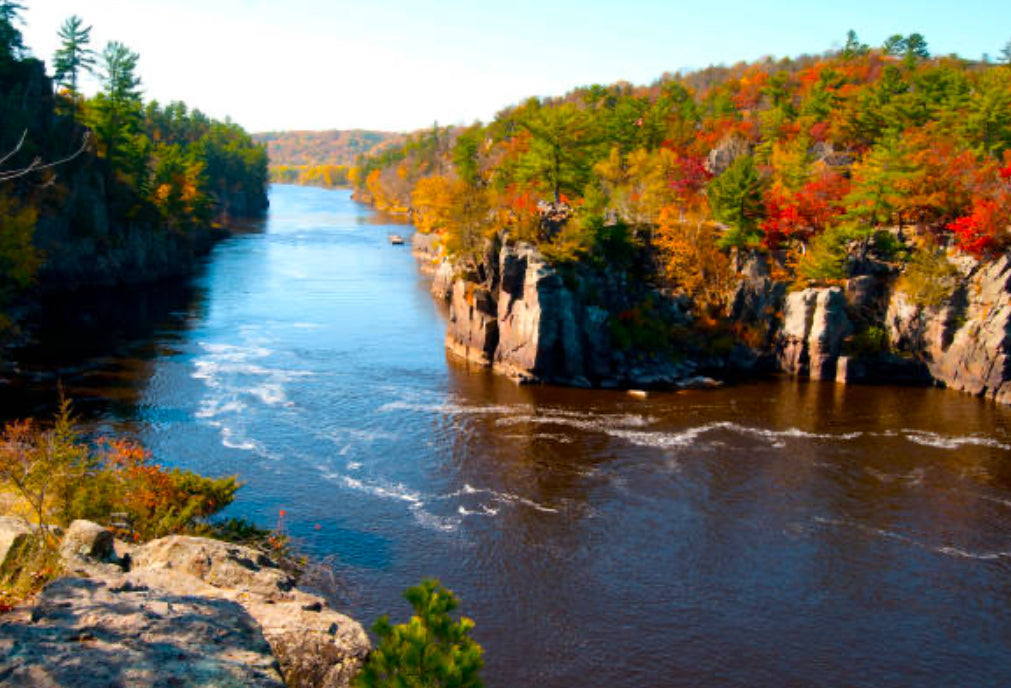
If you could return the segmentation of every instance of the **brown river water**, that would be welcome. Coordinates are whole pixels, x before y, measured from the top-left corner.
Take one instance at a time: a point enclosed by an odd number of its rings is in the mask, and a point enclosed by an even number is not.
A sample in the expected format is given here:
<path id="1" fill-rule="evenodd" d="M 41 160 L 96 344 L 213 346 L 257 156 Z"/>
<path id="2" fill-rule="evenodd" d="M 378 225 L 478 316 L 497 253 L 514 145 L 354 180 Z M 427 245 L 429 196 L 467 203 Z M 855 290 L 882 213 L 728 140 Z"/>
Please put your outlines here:
<path id="1" fill-rule="evenodd" d="M 93 433 L 123 432 L 142 439 L 162 462 L 213 474 L 238 474 L 246 484 L 228 513 L 272 526 L 284 508 L 288 530 L 309 552 L 333 559 L 345 586 L 345 608 L 367 626 L 383 612 L 400 621 L 410 613 L 400 591 L 431 575 L 458 593 L 486 653 L 486 685 L 499 687 L 812 686 L 1011 686 L 1011 409 L 944 390 L 844 386 L 770 379 L 713 391 L 661 394 L 638 400 L 620 392 L 521 386 L 447 359 L 443 346 L 445 314 L 431 298 L 408 249 L 388 245 L 387 233 L 410 231 L 350 201 L 347 192 L 276 186 L 265 226 L 220 243 L 196 276 L 186 282 L 53 298 L 37 344 L 17 353 L 22 375 L 0 389 L 0 411 L 6 418 L 51 410 L 56 377 L 63 381 Z"/>

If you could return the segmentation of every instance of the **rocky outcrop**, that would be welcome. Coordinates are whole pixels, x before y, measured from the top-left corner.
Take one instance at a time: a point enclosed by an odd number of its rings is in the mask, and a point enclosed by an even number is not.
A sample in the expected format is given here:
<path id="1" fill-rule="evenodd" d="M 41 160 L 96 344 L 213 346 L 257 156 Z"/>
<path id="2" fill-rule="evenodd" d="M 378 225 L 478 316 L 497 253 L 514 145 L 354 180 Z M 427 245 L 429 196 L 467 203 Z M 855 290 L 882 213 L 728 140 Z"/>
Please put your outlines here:
<path id="1" fill-rule="evenodd" d="M 818 380 L 834 380 L 845 338 L 852 333 L 853 327 L 847 315 L 845 294 L 837 287 L 817 289 L 813 288 L 789 294 L 786 298 L 783 321 L 777 344 L 777 358 L 783 371 L 794 375 L 805 376 Z"/>
<path id="2" fill-rule="evenodd" d="M 621 315 L 646 302 L 652 305 L 651 319 L 668 326 L 687 323 L 677 301 L 663 297 L 643 284 L 634 283 L 623 271 L 594 270 L 584 266 L 575 266 L 565 274 L 548 263 L 533 244 L 503 242 L 502 246 L 491 244 L 478 270 L 467 279 L 454 280 L 446 345 L 451 352 L 524 382 L 543 382 L 579 386 L 654 388 L 676 386 L 678 382 L 695 374 L 698 366 L 669 352 L 630 351 L 614 341 L 614 329 L 622 326 Z"/>
<path id="3" fill-rule="evenodd" d="M 104 688 L 108 686 L 201 686 L 279 688 L 285 685 L 270 648 L 253 617 L 237 602 L 188 594 L 173 594 L 133 583 L 70 577 L 56 580 L 44 589 L 31 609 L 19 610 L 0 618 L 0 681 L 6 686 L 30 688 Z"/>
<path id="4" fill-rule="evenodd" d="M 102 665 L 93 685 L 270 686 L 341 688 L 348 686 L 369 650 L 369 640 L 359 623 L 327 607 L 324 599 L 296 588 L 295 580 L 266 555 L 250 548 L 205 538 L 172 536 L 134 547 L 113 539 L 107 529 L 79 520 L 70 526 L 60 548 L 66 571 L 77 576 L 57 580 L 45 588 L 34 606 L 0 619 L 0 676 L 8 685 L 77 686 L 72 668 L 86 658 Z"/>
<path id="5" fill-rule="evenodd" d="M 1005 254 L 1001 259 L 975 267 L 961 289 L 957 289 L 948 301 L 938 306 L 919 306 L 907 295 L 898 290 L 891 298 L 886 319 L 886 324 L 890 342 L 894 348 L 915 354 L 924 360 L 933 379 L 944 386 L 1011 405 L 1011 257 Z"/>

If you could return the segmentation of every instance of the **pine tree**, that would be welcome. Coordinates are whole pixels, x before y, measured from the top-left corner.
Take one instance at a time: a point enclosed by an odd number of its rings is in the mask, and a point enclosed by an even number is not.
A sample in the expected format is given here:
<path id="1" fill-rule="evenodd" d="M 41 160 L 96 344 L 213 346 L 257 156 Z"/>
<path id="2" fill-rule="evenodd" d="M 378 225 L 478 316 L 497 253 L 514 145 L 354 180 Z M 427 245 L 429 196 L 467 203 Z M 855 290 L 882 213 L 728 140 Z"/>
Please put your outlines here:
<path id="1" fill-rule="evenodd" d="M 91 27 L 84 27 L 82 19 L 75 14 L 66 19 L 60 29 L 58 34 L 62 41 L 61 46 L 55 53 L 53 61 L 56 82 L 67 88 L 72 98 L 79 96 L 78 85 L 81 72 L 91 72 L 95 64 L 95 52 L 89 48 Z"/>
<path id="2" fill-rule="evenodd" d="M 541 107 L 519 124 L 532 135 L 530 150 L 521 162 L 522 173 L 529 179 L 545 179 L 552 190 L 555 203 L 560 202 L 562 192 L 576 192 L 581 190 L 588 172 L 587 156 L 588 120 L 586 113 L 569 103 L 556 107 Z"/>
<path id="3" fill-rule="evenodd" d="M 122 169 L 125 161 L 121 159 L 132 137 L 138 130 L 142 115 L 142 106 L 140 88 L 141 80 L 135 73 L 139 55 L 131 51 L 121 43 L 113 41 L 108 43 L 102 54 L 100 77 L 102 90 L 94 99 L 91 125 L 94 129 L 104 156 L 112 170 Z"/>
<path id="4" fill-rule="evenodd" d="M 25 52 L 21 31 L 17 29 L 16 25 L 23 22 L 18 13 L 24 9 L 24 5 L 18 0 L 0 0 L 0 65 L 21 58 Z"/>
<path id="5" fill-rule="evenodd" d="M 741 247 L 756 244 L 761 237 L 758 225 L 764 213 L 762 198 L 763 192 L 763 183 L 751 155 L 743 155 L 735 159 L 725 172 L 711 182 L 707 191 L 711 207 L 716 218 L 730 227 L 720 240 L 721 247 L 726 248 L 734 246 Z"/>
<path id="6" fill-rule="evenodd" d="M 474 623 L 464 616 L 457 622 L 449 615 L 458 605 L 458 600 L 452 592 L 444 588 L 435 580 L 424 580 L 421 585 L 406 590 L 405 598 L 411 603 L 415 613 L 408 623 L 391 626 L 387 616 L 380 617 L 372 629 L 379 638 L 379 644 L 371 654 L 354 684 L 356 688 L 481 688 L 482 682 L 478 672 L 483 666 L 482 649 L 469 635 Z"/>

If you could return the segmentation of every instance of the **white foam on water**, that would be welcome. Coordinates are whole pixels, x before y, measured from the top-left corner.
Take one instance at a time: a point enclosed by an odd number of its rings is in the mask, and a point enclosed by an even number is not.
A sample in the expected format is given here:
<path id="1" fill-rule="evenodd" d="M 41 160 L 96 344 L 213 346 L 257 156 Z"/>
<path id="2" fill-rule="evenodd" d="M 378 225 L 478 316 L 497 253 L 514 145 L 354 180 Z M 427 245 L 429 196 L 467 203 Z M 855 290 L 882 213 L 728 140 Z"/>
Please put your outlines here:
<path id="1" fill-rule="evenodd" d="M 559 434 L 545 433 L 533 433 L 531 434 L 509 434 L 500 436 L 506 439 L 521 440 L 543 440 L 552 441 L 565 444 L 573 443 L 575 439 L 569 436 Z"/>
<path id="2" fill-rule="evenodd" d="M 241 414 L 247 407 L 240 400 L 223 398 L 211 398 L 202 400 L 199 408 L 194 415 L 198 418 L 205 419 L 212 419 L 222 415 L 231 414 Z"/>
<path id="3" fill-rule="evenodd" d="M 509 414 L 522 407 L 496 405 L 477 405 L 459 404 L 450 402 L 434 403 L 422 403 L 401 400 L 385 403 L 376 410 L 382 413 L 394 411 L 415 411 L 444 414 L 463 415 Z"/>
<path id="4" fill-rule="evenodd" d="M 462 488 L 454 492 L 438 497 L 438 499 L 450 499 L 464 495 L 476 495 L 480 494 L 487 495 L 493 501 L 514 505 L 519 504 L 546 513 L 559 513 L 558 509 L 544 505 L 519 495 L 510 493 L 497 491 L 489 488 L 476 488 L 465 482 Z"/>
<path id="5" fill-rule="evenodd" d="M 418 505 L 425 504 L 420 494 L 400 484 L 393 485 L 389 484 L 368 483 L 356 478 L 334 474 L 329 474 L 340 479 L 344 485 L 352 489 L 370 494 L 379 498 L 395 500 Z"/>
<path id="6" fill-rule="evenodd" d="M 463 519 L 458 518 L 439 516 L 426 511 L 419 505 L 412 505 L 410 509 L 416 521 L 424 527 L 442 532 L 453 532 L 458 529 Z"/>
<path id="7" fill-rule="evenodd" d="M 359 470 L 362 466 L 362 462 L 352 462 L 347 462 L 346 468 L 349 470 Z"/>
<path id="8" fill-rule="evenodd" d="M 945 436 L 929 431 L 905 429 L 900 432 L 908 441 L 925 446 L 949 450 L 959 449 L 965 446 L 973 446 L 990 447 L 1005 450 L 1011 450 L 1011 445 L 1003 443 L 993 438 L 976 435 L 956 436 Z"/>
<path id="9" fill-rule="evenodd" d="M 813 520 L 818 524 L 851 529 L 884 539 L 895 541 L 938 554 L 953 557 L 985 561 L 992 561 L 1011 557 L 1011 551 L 975 552 L 951 545 L 938 546 L 923 542 L 897 532 L 865 525 L 854 521 L 839 519 L 817 517 Z"/>

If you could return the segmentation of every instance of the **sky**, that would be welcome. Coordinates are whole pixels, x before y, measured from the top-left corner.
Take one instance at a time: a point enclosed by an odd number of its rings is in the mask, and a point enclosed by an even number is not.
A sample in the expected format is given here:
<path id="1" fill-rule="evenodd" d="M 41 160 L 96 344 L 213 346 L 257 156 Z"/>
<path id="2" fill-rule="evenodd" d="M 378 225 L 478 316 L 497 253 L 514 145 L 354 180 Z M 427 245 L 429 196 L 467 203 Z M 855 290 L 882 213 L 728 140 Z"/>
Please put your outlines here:
<path id="1" fill-rule="evenodd" d="M 888 35 L 918 32 L 926 37 L 931 52 L 979 59 L 984 52 L 994 57 L 1011 38 L 1011 3 L 1007 0 L 845 0 L 828 3 L 779 0 L 658 1 L 514 0 L 490 3 L 479 0 L 373 0 L 367 3 L 330 0 L 24 0 L 25 44 L 48 64 L 58 45 L 57 29 L 65 18 L 76 12 L 92 27 L 92 46 L 100 50 L 108 40 L 118 40 L 140 54 L 139 68 L 146 99 L 180 100 L 218 119 L 230 117 L 250 131 L 361 128 L 404 132 L 430 126 L 490 121 L 499 110 L 531 96 L 559 96 L 577 86 L 618 81 L 647 84 L 668 72 L 761 58 L 817 53 L 840 47 L 851 27 L 869 45 L 880 45 Z"/>

